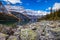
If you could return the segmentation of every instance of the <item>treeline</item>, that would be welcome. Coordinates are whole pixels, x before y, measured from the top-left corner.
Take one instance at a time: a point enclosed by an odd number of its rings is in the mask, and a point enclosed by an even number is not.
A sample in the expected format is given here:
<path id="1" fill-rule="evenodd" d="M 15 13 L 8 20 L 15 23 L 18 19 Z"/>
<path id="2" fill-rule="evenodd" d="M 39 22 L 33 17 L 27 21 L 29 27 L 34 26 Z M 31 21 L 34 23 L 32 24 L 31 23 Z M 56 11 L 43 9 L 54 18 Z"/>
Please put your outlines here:
<path id="1" fill-rule="evenodd" d="M 38 19 L 38 21 L 41 20 L 60 20 L 60 8 L 58 11 L 57 11 L 52 12 L 51 10 L 50 14 L 48 14 Z"/>

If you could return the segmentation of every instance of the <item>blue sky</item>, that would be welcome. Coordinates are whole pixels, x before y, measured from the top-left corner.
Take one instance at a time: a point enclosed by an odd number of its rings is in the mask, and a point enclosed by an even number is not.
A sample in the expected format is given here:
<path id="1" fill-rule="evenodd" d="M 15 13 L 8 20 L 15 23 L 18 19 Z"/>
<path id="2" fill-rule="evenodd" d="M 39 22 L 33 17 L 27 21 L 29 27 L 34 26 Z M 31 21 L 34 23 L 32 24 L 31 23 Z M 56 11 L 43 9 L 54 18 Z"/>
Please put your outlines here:
<path id="1" fill-rule="evenodd" d="M 50 11 L 45 9 L 49 9 L 49 8 L 54 6 L 56 4 L 54 3 L 59 3 L 60 6 L 60 0 L 8 0 L 8 1 L 12 4 L 11 5 L 15 4 L 13 5 L 17 6 L 22 6 L 26 9 L 37 10 L 48 11 Z M 7 2 L 6 3 L 7 0 L 0 0 L 2 1 L 6 1 L 4 2 L 2 3 L 6 4 Z"/>
<path id="2" fill-rule="evenodd" d="M 21 1 L 23 2 L 23 6 L 26 8 L 29 8 L 35 10 L 45 10 L 49 7 L 52 7 L 53 6 L 55 2 L 60 2 L 60 0 L 24 0 L 26 1 L 22 0 Z M 26 5 L 27 4 L 29 5 Z"/>

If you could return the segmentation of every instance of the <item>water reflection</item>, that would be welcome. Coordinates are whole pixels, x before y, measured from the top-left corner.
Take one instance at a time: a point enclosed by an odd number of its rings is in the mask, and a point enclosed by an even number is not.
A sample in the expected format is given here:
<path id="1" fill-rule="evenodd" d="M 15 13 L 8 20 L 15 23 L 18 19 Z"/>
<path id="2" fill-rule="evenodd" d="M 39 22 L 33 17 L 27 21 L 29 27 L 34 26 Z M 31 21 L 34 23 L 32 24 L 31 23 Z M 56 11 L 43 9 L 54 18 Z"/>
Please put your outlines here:
<path id="1" fill-rule="evenodd" d="M 15 21 L 0 21 L 0 24 L 7 25 L 11 25 L 17 22 Z"/>
<path id="2" fill-rule="evenodd" d="M 0 21 L 0 27 L 10 27 L 15 28 L 16 26 L 16 21 Z"/>
<path id="3" fill-rule="evenodd" d="M 15 23 L 18 25 L 22 25 L 22 26 L 27 24 L 28 23 L 30 22 L 28 21 L 19 21 Z"/>
<path id="4" fill-rule="evenodd" d="M 14 26 L 15 24 L 15 26 L 19 25 L 23 25 L 22 26 L 27 24 L 28 23 L 30 22 L 28 21 L 0 21 L 0 24 L 10 26 Z"/>
<path id="5" fill-rule="evenodd" d="M 21 26 L 25 25 L 29 23 L 29 24 L 32 23 L 37 22 L 35 21 L 29 20 L 25 20 L 23 21 L 0 21 L 0 24 L 9 26 L 13 27 L 12 26 L 22 25 Z"/>

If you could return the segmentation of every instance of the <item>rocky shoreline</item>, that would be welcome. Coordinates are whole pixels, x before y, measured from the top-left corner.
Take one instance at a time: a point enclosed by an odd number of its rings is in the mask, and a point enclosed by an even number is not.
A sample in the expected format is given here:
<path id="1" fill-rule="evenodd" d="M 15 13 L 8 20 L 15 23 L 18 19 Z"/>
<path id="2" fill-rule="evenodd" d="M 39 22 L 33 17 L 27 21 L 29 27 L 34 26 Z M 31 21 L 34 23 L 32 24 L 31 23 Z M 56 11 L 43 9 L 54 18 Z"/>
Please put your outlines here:
<path id="1" fill-rule="evenodd" d="M 18 24 L 16 28 L 6 27 L 5 25 L 4 28 L 2 24 L 0 24 L 0 40 L 60 40 L 60 21 L 41 21 L 39 22 L 33 23 L 21 26 L 19 25 Z"/>

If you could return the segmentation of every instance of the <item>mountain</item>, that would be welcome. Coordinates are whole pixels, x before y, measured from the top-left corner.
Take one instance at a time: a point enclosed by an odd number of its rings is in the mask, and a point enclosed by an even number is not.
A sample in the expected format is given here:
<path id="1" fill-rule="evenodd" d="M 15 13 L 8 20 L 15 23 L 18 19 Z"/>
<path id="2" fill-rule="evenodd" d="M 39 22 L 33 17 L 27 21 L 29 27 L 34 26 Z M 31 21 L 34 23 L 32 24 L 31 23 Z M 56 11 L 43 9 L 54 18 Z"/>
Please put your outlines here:
<path id="1" fill-rule="evenodd" d="M 39 18 L 40 18 L 48 13 L 48 12 L 41 11 L 37 11 L 29 9 L 23 9 L 25 8 L 21 6 L 17 6 L 5 5 L 6 9 L 11 12 L 19 18 L 23 19 L 24 21 L 24 19 L 37 20 Z M 18 14 L 20 15 L 17 15 Z"/>
<path id="2" fill-rule="evenodd" d="M 10 11 L 14 11 L 25 14 L 29 15 L 33 15 L 38 16 L 39 14 L 39 16 L 44 14 L 42 13 L 38 13 L 38 11 L 31 10 L 27 9 L 23 9 L 25 8 L 21 6 L 17 6 L 5 5 L 6 9 Z"/>
<path id="3" fill-rule="evenodd" d="M 24 11 L 25 11 L 23 7 L 21 6 L 17 6 L 5 5 L 6 9 L 9 11 L 14 11 L 22 13 Z"/>
<path id="4" fill-rule="evenodd" d="M 35 11 L 37 10 L 25 9 L 23 8 L 25 7 L 20 6 L 20 3 L 13 4 L 10 2 L 3 1 L 7 4 L 8 4 L 10 5 L 5 5 L 8 10 L 9 8 L 9 12 L 11 9 L 11 11 L 15 11 L 19 12 L 24 13 L 25 10 L 27 12 L 24 14 L 30 15 L 32 15 L 39 16 L 37 15 L 42 16 L 40 15 L 45 15 L 49 12 L 39 10 Z"/>
<path id="5" fill-rule="evenodd" d="M 14 20 L 18 20 L 18 18 L 9 12 L 5 7 L 1 1 L 0 4 L 0 21 L 6 21 L 7 19 L 7 21 L 11 20 L 9 21 L 13 20 L 16 21 Z"/>

